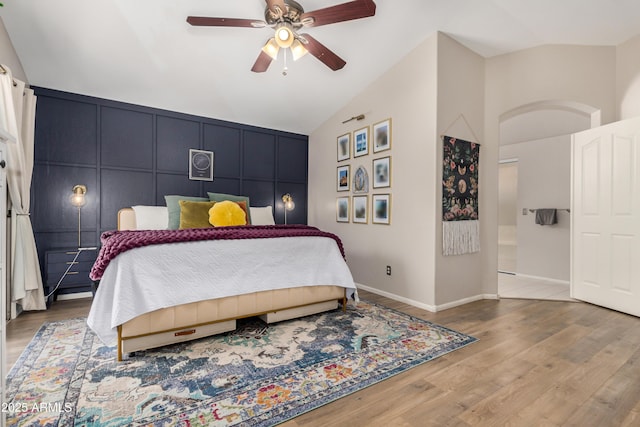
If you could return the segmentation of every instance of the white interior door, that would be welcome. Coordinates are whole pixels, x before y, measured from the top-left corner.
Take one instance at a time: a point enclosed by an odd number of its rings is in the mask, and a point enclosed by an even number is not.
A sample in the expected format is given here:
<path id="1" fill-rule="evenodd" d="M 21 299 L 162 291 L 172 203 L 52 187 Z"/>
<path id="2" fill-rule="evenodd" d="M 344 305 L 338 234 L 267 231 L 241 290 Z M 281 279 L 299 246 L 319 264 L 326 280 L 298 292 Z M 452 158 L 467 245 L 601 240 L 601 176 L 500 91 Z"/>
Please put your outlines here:
<path id="1" fill-rule="evenodd" d="M 571 297 L 634 315 L 640 316 L 640 208 L 640 117 L 615 123 L 574 134 L 572 146 L 572 164 L 571 289 Z"/>

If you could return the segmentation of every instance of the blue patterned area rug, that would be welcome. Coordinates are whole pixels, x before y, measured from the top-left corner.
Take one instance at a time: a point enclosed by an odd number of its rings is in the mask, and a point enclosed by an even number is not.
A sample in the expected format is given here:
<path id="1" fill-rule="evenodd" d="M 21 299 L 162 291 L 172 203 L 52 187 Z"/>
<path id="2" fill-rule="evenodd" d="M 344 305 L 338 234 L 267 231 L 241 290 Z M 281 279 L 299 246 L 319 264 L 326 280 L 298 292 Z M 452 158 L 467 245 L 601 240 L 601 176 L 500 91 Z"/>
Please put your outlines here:
<path id="1" fill-rule="evenodd" d="M 7 384 L 8 425 L 28 426 L 118 426 L 133 425 L 156 426 L 268 426 L 280 423 L 476 341 L 473 337 L 381 306 L 363 301 L 344 312 L 338 310 L 270 325 L 255 319 L 239 321 L 237 331 L 186 343 L 140 352 L 120 363 L 116 362 L 116 348 L 104 346 L 86 326 L 86 318 L 44 324 L 9 373 Z"/>

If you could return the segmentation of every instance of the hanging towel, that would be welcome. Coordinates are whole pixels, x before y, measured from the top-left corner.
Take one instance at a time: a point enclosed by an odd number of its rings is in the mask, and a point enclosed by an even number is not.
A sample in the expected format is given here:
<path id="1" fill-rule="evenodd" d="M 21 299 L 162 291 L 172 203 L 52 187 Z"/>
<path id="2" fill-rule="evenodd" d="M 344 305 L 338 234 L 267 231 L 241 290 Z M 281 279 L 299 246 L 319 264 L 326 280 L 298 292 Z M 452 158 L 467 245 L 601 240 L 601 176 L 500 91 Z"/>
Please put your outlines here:
<path id="1" fill-rule="evenodd" d="M 536 209 L 535 223 L 541 225 L 552 225 L 557 223 L 557 209 L 552 208 Z"/>

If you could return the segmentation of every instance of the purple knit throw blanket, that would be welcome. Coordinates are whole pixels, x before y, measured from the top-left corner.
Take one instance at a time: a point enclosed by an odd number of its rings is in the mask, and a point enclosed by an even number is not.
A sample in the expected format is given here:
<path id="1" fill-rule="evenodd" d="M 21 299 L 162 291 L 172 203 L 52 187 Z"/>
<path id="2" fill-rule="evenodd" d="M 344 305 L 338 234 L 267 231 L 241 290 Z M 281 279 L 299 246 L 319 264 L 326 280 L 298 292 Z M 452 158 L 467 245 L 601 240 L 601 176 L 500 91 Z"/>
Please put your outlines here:
<path id="1" fill-rule="evenodd" d="M 210 228 L 175 230 L 107 231 L 101 234 L 102 247 L 90 273 L 90 278 L 95 281 L 100 280 L 109 262 L 119 254 L 130 249 L 157 244 L 210 240 L 249 239 L 284 237 L 315 236 L 328 237 L 334 239 L 343 257 L 345 256 L 341 240 L 334 234 L 322 231 L 315 227 L 303 225 L 268 225 L 264 226 L 237 226 Z"/>

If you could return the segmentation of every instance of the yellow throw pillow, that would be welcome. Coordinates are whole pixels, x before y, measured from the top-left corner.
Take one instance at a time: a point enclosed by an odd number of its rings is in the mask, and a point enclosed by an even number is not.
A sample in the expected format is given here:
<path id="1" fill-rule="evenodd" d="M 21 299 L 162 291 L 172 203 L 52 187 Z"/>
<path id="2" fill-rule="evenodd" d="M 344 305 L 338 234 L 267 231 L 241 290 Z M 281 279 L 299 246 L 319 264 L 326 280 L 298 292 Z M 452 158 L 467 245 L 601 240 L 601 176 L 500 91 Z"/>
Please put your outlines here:
<path id="1" fill-rule="evenodd" d="M 209 210 L 209 223 L 216 227 L 242 225 L 247 225 L 247 213 L 239 205 L 239 203 L 230 201 L 222 201 L 220 202 L 216 202 Z"/>
<path id="2" fill-rule="evenodd" d="M 216 202 L 204 201 L 199 201 L 179 200 L 180 212 L 180 218 L 179 229 L 204 228 L 211 228 L 212 226 L 209 222 L 209 211 Z"/>

